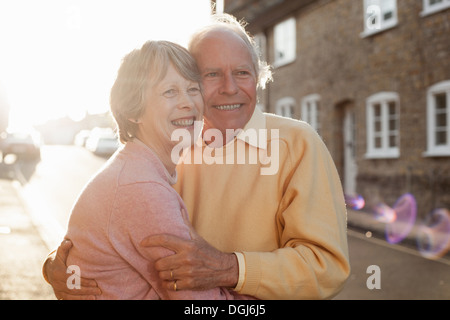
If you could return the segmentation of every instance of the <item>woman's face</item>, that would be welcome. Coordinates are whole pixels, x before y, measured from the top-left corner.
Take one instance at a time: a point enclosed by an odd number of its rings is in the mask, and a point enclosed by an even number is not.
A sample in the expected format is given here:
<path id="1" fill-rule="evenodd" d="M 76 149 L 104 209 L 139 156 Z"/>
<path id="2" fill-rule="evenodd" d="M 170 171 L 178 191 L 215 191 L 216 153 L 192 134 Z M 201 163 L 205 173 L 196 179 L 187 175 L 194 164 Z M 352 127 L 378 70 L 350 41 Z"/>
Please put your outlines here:
<path id="1" fill-rule="evenodd" d="M 148 96 L 148 101 L 143 115 L 138 119 L 139 123 L 139 132 L 137 136 L 141 141 L 154 148 L 163 148 L 169 152 L 179 141 L 171 141 L 172 132 L 176 129 L 184 129 L 186 134 L 190 134 L 191 145 L 198 138 L 194 136 L 194 125 L 195 121 L 202 121 L 204 105 L 199 83 L 188 80 L 181 76 L 171 63 L 163 80 L 152 87 Z M 199 132 L 198 128 L 195 133 Z"/>

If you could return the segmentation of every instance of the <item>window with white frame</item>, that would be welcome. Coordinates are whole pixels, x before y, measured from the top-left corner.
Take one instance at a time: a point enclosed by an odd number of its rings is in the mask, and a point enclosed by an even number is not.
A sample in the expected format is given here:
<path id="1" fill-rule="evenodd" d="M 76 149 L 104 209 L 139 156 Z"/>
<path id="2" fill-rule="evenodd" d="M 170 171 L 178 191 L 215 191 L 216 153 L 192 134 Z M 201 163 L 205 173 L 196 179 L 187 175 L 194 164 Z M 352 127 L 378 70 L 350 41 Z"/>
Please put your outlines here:
<path id="1" fill-rule="evenodd" d="M 398 21 L 397 14 L 397 0 L 364 0 L 364 31 L 362 36 L 366 36 L 391 28 L 397 25 Z"/>
<path id="2" fill-rule="evenodd" d="M 301 119 L 306 122 L 310 124 L 317 132 L 319 132 L 320 126 L 319 118 L 320 100 L 320 96 L 317 94 L 312 94 L 303 98 L 301 104 Z"/>
<path id="3" fill-rule="evenodd" d="M 394 158 L 399 157 L 400 153 L 399 148 L 399 97 L 397 93 L 393 92 L 382 92 L 371 96 L 366 100 L 367 134 L 367 149 L 366 158 Z"/>
<path id="4" fill-rule="evenodd" d="M 423 0 L 423 11 L 421 12 L 421 16 L 424 16 L 438 12 L 445 9 L 450 8 L 450 0 Z"/>
<path id="5" fill-rule="evenodd" d="M 295 18 L 290 18 L 286 20 L 275 25 L 274 30 L 274 66 L 277 67 L 287 64 L 294 61 L 296 57 L 296 22 Z"/>
<path id="6" fill-rule="evenodd" d="M 425 156 L 450 156 L 450 80 L 441 82 L 429 88 L 427 95 L 427 151 L 425 152 Z"/>
<path id="7" fill-rule="evenodd" d="M 277 101 L 275 108 L 275 112 L 276 114 L 284 117 L 288 117 L 292 118 L 294 116 L 295 108 L 295 99 L 291 97 L 286 97 Z"/>

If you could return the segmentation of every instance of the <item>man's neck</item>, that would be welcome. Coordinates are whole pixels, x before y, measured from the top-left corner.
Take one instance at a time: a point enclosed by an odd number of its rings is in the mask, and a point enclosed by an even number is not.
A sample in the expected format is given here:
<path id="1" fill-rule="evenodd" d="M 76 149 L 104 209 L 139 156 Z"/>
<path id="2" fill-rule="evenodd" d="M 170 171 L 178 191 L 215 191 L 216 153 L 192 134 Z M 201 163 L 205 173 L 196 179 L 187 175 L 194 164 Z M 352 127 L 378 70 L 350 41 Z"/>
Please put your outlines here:
<path id="1" fill-rule="evenodd" d="M 226 129 L 225 131 L 214 128 L 212 128 L 205 126 L 203 130 L 203 141 L 210 147 L 214 148 L 218 148 L 223 146 L 227 144 L 235 138 L 242 129 Z"/>

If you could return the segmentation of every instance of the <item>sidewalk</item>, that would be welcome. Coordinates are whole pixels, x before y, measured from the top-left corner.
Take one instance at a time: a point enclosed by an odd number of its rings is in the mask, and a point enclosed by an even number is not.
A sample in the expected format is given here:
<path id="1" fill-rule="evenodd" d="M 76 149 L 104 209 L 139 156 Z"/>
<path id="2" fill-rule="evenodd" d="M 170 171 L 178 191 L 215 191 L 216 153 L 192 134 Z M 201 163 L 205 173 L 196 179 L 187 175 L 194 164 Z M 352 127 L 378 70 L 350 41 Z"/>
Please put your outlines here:
<path id="1" fill-rule="evenodd" d="M 50 250 L 44 243 L 20 199 L 18 192 L 13 182 L 9 180 L 0 179 L 0 300 L 45 300 L 56 299 L 50 286 L 45 281 L 42 276 L 41 271 L 42 264 L 44 259 Z"/>

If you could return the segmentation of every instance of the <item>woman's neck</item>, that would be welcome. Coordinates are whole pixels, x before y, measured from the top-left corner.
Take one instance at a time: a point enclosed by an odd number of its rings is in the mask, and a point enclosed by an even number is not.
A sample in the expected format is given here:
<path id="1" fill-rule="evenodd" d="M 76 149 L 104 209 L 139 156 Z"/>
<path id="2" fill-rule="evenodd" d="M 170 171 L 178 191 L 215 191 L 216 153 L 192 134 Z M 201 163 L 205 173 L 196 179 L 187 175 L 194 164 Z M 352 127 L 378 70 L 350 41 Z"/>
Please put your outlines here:
<path id="1" fill-rule="evenodd" d="M 153 151 L 162 163 L 171 177 L 175 176 L 176 172 L 176 165 L 172 160 L 171 155 L 172 149 L 169 145 L 163 146 L 159 144 L 152 141 L 147 140 L 137 135 L 136 137 L 138 140 L 144 144 Z"/>

